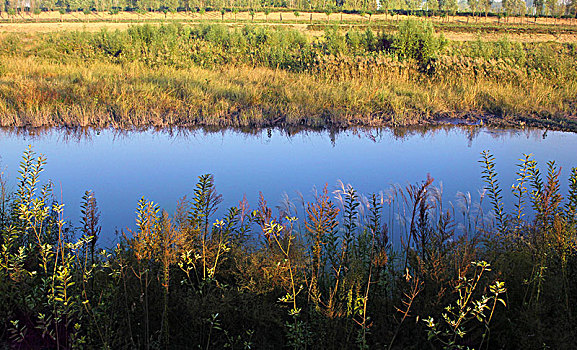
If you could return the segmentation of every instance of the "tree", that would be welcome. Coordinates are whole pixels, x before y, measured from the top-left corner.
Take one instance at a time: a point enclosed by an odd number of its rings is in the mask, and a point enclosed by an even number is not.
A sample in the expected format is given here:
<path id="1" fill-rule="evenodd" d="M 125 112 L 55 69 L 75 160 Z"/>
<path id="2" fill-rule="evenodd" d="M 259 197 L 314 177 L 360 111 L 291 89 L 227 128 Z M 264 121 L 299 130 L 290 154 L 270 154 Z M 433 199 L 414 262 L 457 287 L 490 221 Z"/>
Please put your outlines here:
<path id="1" fill-rule="evenodd" d="M 63 16 L 66 12 L 66 9 L 64 7 L 60 7 L 59 9 L 60 19 L 61 23 L 63 20 Z"/>
<path id="2" fill-rule="evenodd" d="M 445 9 L 443 9 L 453 16 L 455 16 L 456 13 L 458 9 L 458 5 L 457 0 L 446 0 L 445 3 Z"/>
<path id="3" fill-rule="evenodd" d="M 406 1 L 406 5 L 409 10 L 410 14 L 413 14 L 415 10 L 417 10 L 419 7 L 421 3 L 420 0 L 404 0 Z"/>
<path id="4" fill-rule="evenodd" d="M 514 10 L 516 15 L 522 18 L 520 19 L 523 20 L 525 13 L 526 15 L 527 9 L 526 4 L 524 0 L 513 0 L 514 4 Z"/>
<path id="5" fill-rule="evenodd" d="M 8 15 L 11 19 L 11 21 L 13 21 L 16 14 L 16 13 L 15 9 L 11 8 L 10 7 L 7 11 Z"/>
<path id="6" fill-rule="evenodd" d="M 68 7 L 70 11 L 78 11 L 82 10 L 85 5 L 85 4 L 84 0 L 68 0 Z"/>
<path id="7" fill-rule="evenodd" d="M 90 19 L 89 16 L 92 12 L 90 8 L 84 8 L 83 11 L 82 11 L 85 16 L 87 22 L 89 22 Z"/>
<path id="8" fill-rule="evenodd" d="M 119 9 L 117 8 L 111 8 L 109 12 L 109 14 L 113 17 L 115 22 L 117 22 L 117 16 L 119 12 Z"/>
<path id="9" fill-rule="evenodd" d="M 327 17 L 327 22 L 329 22 L 330 15 L 333 13 L 333 10 L 331 6 L 327 6 L 326 10 L 325 8 L 325 13 Z"/>
<path id="10" fill-rule="evenodd" d="M 41 0 L 40 3 L 40 7 L 44 9 L 52 11 L 52 10 L 56 9 L 56 1 L 54 0 Z"/>
<path id="11" fill-rule="evenodd" d="M 488 13 L 491 9 L 491 8 L 493 1 L 494 0 L 480 0 L 479 3 L 481 9 L 485 12 L 485 16 L 486 18 L 488 17 Z"/>
<path id="12" fill-rule="evenodd" d="M 552 16 L 554 14 L 556 7 L 556 0 L 545 0 L 545 6 L 547 10 L 547 13 Z"/>
<path id="13" fill-rule="evenodd" d="M 441 53 L 446 43 L 443 37 L 437 37 L 432 23 L 427 21 L 408 20 L 400 23 L 398 33 L 394 40 L 393 47 L 395 53 L 402 59 L 413 59 L 422 66 L 426 66 L 432 60 Z"/>
<path id="14" fill-rule="evenodd" d="M 435 16 L 441 5 L 442 2 L 443 4 L 445 0 L 425 0 L 425 4 L 427 11 L 432 11 L 433 16 Z"/>
<path id="15" fill-rule="evenodd" d="M 557 0 L 545 0 L 545 6 L 549 15 L 557 19 L 559 12 L 559 10 L 560 6 L 558 5 Z"/>
<path id="16" fill-rule="evenodd" d="M 380 0 L 381 7 L 385 14 L 385 16 L 388 14 L 389 10 L 393 4 L 393 0 Z"/>
<path id="17" fill-rule="evenodd" d="M 537 15 L 541 15 L 543 14 L 544 4 L 544 0 L 534 0 L 533 5 L 535 8 L 535 14 Z"/>
<path id="18" fill-rule="evenodd" d="M 475 17 L 475 15 L 479 8 L 479 0 L 468 0 L 468 4 L 473 14 L 473 17 Z"/>
<path id="19" fill-rule="evenodd" d="M 571 0 L 568 5 L 567 8 L 567 14 L 574 17 L 577 17 L 577 0 Z"/>
<path id="20" fill-rule="evenodd" d="M 502 0 L 502 9 L 503 15 L 507 18 L 509 15 L 514 14 L 515 6 L 514 0 Z"/>
<path id="21" fill-rule="evenodd" d="M 163 0 L 164 4 L 164 9 L 174 14 L 175 13 L 177 9 L 179 4 L 178 0 Z M 165 19 L 166 17 L 166 12 L 165 14 Z"/>
<path id="22" fill-rule="evenodd" d="M 191 9 L 191 7 L 190 0 L 181 0 L 180 3 L 180 7 L 183 8 L 186 13 L 188 13 Z"/>

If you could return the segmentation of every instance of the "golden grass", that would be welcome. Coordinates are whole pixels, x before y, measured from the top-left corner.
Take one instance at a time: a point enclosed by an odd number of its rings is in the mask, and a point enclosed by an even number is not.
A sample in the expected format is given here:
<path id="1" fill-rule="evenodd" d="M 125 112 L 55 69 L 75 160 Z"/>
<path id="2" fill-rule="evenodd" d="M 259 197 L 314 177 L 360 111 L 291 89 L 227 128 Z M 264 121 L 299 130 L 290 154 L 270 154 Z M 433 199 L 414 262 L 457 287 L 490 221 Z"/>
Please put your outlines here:
<path id="1" fill-rule="evenodd" d="M 166 67 L 150 68 L 138 63 L 121 65 L 102 62 L 57 63 L 33 57 L 3 57 L 3 73 L 0 79 L 0 126 L 18 127 L 61 126 L 134 127 L 195 126 L 200 125 L 246 127 L 281 126 L 328 127 L 409 125 L 433 123 L 446 117 L 488 117 L 490 122 L 515 124 L 544 119 L 560 120 L 562 124 L 555 126 L 568 129 L 575 128 L 576 119 L 573 105 L 577 98 L 577 82 L 568 82 L 564 87 L 554 87 L 547 81 L 535 81 L 531 84 L 501 81 L 488 78 L 472 78 L 453 76 L 442 79 L 422 79 L 410 65 L 403 70 L 384 69 L 373 76 L 358 75 L 340 79 L 328 74 L 294 73 L 262 67 L 226 66 L 214 70 L 196 67 L 181 69 Z"/>
<path id="2" fill-rule="evenodd" d="M 444 31 L 443 34 L 447 39 L 454 41 L 473 41 L 480 40 L 489 42 L 502 40 L 506 38 L 511 41 L 524 43 L 539 42 L 548 42 L 571 43 L 577 43 L 577 34 L 566 34 L 562 33 L 556 34 L 530 33 L 515 33 L 511 34 L 507 33 L 493 33 L 480 35 L 476 33 L 460 33 Z"/>

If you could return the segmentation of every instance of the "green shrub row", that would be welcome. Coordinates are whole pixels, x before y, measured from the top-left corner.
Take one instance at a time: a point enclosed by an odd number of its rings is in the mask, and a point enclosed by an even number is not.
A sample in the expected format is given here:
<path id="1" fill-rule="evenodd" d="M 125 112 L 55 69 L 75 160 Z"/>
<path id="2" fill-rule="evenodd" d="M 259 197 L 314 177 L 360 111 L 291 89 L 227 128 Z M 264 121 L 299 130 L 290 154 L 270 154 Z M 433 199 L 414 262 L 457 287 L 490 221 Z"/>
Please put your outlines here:
<path id="1" fill-rule="evenodd" d="M 327 27 L 322 37 L 313 39 L 296 30 L 276 28 L 248 26 L 238 29 L 230 29 L 222 25 L 211 24 L 194 26 L 172 25 L 155 26 L 151 25 L 134 26 L 125 31 L 75 32 L 43 34 L 30 45 L 20 35 L 7 35 L 0 42 L 0 53 L 7 55 L 35 56 L 56 60 L 107 60 L 117 63 L 139 61 L 152 67 L 166 65 L 181 68 L 192 66 L 215 67 L 228 64 L 238 64 L 285 69 L 298 72 L 322 70 L 326 57 L 363 57 L 386 56 L 401 60 L 412 60 L 431 75 L 438 68 L 443 71 L 438 62 L 438 57 L 450 57 L 480 59 L 493 64 L 497 60 L 501 66 L 513 70 L 520 69 L 528 75 L 542 75 L 546 78 L 559 79 L 571 79 L 575 78 L 577 51 L 574 44 L 536 43 L 518 43 L 504 39 L 494 42 L 476 41 L 460 43 L 448 41 L 441 36 L 436 35 L 430 22 L 406 21 L 400 23 L 396 32 L 374 32 L 369 29 L 362 31 L 352 29 L 343 34 L 335 27 Z M 446 71 L 450 71 L 455 67 L 447 67 Z"/>

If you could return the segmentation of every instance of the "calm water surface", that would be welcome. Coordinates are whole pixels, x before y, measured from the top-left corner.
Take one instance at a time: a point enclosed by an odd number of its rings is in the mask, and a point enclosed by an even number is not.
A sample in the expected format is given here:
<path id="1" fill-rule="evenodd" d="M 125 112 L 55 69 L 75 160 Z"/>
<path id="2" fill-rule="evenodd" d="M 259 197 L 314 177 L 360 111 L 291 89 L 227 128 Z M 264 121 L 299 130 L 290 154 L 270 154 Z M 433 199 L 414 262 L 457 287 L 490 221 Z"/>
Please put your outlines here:
<path id="1" fill-rule="evenodd" d="M 31 144 L 37 153 L 43 153 L 48 159 L 42 181 L 52 180 L 58 197 L 65 203 L 65 216 L 73 225 L 78 225 L 81 198 L 85 190 L 94 190 L 99 204 L 103 229 L 101 244 L 110 246 L 115 240 L 114 230 L 134 226 L 136 204 L 141 195 L 158 203 L 169 212 L 173 212 L 178 199 L 185 195 L 191 196 L 198 174 L 214 173 L 217 191 L 225 197 L 221 208 L 234 205 L 245 196 L 254 208 L 261 190 L 271 206 L 278 204 L 285 192 L 291 198 L 297 198 L 297 190 L 310 200 L 313 187 L 322 188 L 326 183 L 331 191 L 336 188 L 338 180 L 352 184 L 360 193 L 367 194 L 387 189 L 393 184 L 405 184 L 423 181 L 429 172 L 438 186 L 443 184 L 445 201 L 453 201 L 458 191 L 471 193 L 478 199 L 478 190 L 483 188 L 479 162 L 481 150 L 489 150 L 495 155 L 501 183 L 507 198 L 510 186 L 515 180 L 515 166 L 523 153 L 533 153 L 543 170 L 547 160 L 555 160 L 562 168 L 563 190 L 567 190 L 566 181 L 571 167 L 577 166 L 577 134 L 537 130 L 511 131 L 503 130 L 450 128 L 401 134 L 392 130 L 350 131 L 334 134 L 327 132 L 302 132 L 291 136 L 280 130 L 271 130 L 249 135 L 230 130 L 217 132 L 195 131 L 166 132 L 150 131 L 120 133 L 114 130 L 88 131 L 80 135 L 61 130 L 53 130 L 36 134 L 3 130 L 0 134 L 0 162 L 10 186 L 14 191 L 21 154 Z"/>

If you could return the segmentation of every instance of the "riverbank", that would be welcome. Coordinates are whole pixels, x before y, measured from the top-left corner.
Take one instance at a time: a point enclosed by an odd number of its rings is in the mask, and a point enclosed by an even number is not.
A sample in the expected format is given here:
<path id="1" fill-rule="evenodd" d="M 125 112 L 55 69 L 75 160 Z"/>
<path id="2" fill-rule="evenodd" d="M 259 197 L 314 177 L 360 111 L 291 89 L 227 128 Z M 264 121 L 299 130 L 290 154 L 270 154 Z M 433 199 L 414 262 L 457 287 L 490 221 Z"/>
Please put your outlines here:
<path id="1" fill-rule="evenodd" d="M 455 42 L 434 35 L 430 26 L 414 24 L 405 31 L 407 35 L 350 30 L 344 33 L 329 29 L 320 37 L 310 37 L 297 30 L 259 27 L 232 29 L 218 25 L 184 26 L 180 25 L 132 27 L 125 31 L 75 32 L 3 35 L 0 45 L 0 126 L 17 127 L 67 126 L 72 127 L 140 127 L 193 126 L 345 128 L 355 126 L 387 126 L 432 125 L 449 120 L 503 126 L 532 126 L 577 131 L 577 74 L 574 45 L 557 43 L 515 43 L 505 39 L 494 42 Z"/>

